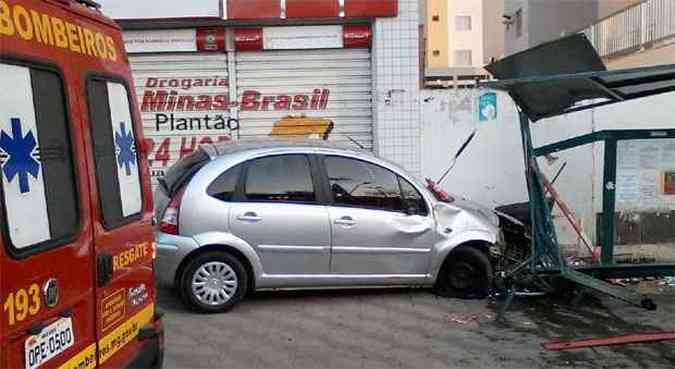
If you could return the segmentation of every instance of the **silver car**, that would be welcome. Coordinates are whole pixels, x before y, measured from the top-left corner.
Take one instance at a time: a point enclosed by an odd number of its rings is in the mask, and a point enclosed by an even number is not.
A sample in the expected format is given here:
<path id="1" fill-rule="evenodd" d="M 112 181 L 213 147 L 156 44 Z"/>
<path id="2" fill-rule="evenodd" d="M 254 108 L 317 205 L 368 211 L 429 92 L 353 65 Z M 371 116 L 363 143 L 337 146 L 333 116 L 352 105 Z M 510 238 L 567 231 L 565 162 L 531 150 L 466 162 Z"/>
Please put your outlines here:
<path id="1" fill-rule="evenodd" d="M 353 288 L 387 286 L 434 287 L 440 295 L 462 297 L 484 297 L 492 283 L 493 263 L 491 255 L 500 237 L 498 217 L 491 211 L 469 202 L 448 196 L 431 183 L 423 184 L 400 168 L 368 153 L 310 142 L 249 142 L 206 145 L 173 166 L 166 174 L 156 195 L 156 215 L 159 222 L 157 234 L 157 272 L 160 281 L 177 288 L 188 305 L 201 312 L 221 312 L 230 309 L 252 290 L 328 288 Z"/>

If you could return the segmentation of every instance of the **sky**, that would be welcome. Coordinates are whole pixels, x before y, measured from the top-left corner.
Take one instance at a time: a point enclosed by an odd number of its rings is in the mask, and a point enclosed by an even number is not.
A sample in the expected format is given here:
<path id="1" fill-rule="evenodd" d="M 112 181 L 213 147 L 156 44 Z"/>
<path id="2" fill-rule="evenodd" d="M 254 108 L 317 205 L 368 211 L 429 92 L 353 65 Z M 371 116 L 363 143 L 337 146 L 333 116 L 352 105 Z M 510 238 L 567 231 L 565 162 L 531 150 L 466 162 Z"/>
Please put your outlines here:
<path id="1" fill-rule="evenodd" d="M 163 0 L 159 1 L 137 0 L 97 0 L 103 7 L 103 12 L 110 17 L 121 19 L 126 18 L 180 17 L 215 16 L 219 16 L 219 0 Z"/>

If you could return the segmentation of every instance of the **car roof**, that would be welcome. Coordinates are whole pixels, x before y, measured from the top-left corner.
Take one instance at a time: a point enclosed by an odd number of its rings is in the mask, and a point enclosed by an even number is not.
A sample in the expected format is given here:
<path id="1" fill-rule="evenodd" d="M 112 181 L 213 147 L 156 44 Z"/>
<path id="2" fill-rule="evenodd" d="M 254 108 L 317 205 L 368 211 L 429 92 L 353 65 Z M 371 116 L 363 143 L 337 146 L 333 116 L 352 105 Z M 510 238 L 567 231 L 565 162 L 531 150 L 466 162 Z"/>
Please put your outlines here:
<path id="1" fill-rule="evenodd" d="M 366 161 L 393 171 L 415 185 L 420 189 L 426 188 L 425 183 L 418 177 L 399 165 L 389 160 L 376 156 L 370 151 L 355 148 L 319 140 L 299 139 L 244 139 L 236 141 L 225 141 L 213 144 L 201 145 L 200 150 L 207 154 L 214 166 L 206 172 L 214 171 L 222 174 L 222 163 L 227 163 L 230 167 L 251 159 L 258 157 L 289 154 L 310 154 L 343 156 Z M 214 180 L 210 178 L 209 183 Z"/>
<path id="2" fill-rule="evenodd" d="M 324 141 L 316 139 L 284 139 L 275 138 L 271 139 L 244 139 L 236 141 L 227 141 L 199 146 L 210 157 L 211 161 L 226 157 L 232 157 L 234 162 L 241 162 L 253 157 L 269 155 L 303 153 L 301 154 L 317 154 L 346 156 L 367 161 L 395 171 L 399 174 L 405 173 L 404 177 L 423 186 L 415 176 L 409 173 L 406 169 L 394 162 L 377 156 L 370 151 Z"/>
<path id="3" fill-rule="evenodd" d="M 220 157 L 234 154 L 273 151 L 282 151 L 287 148 L 290 151 L 296 151 L 305 149 L 309 152 L 336 151 L 354 154 L 371 158 L 375 158 L 370 152 L 346 146 L 319 140 L 297 139 L 246 139 L 248 140 L 228 141 L 202 146 L 205 152 L 213 159 Z"/>

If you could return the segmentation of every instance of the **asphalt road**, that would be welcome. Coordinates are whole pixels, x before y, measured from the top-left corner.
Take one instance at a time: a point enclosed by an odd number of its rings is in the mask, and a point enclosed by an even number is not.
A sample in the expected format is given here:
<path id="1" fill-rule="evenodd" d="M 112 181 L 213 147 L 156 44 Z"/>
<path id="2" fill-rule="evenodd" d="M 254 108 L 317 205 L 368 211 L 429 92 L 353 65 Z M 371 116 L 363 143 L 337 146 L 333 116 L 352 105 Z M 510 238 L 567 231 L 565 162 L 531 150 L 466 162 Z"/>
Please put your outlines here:
<path id="1" fill-rule="evenodd" d="M 160 290 L 159 306 L 166 311 L 165 322 L 167 334 L 165 365 L 166 369 L 211 368 L 245 369 L 262 368 L 278 369 L 343 368 L 455 368 L 459 369 L 594 368 L 621 369 L 636 368 L 675 369 L 675 341 L 577 350 L 557 353 L 545 351 L 540 344 L 552 340 L 614 335 L 647 331 L 675 331 L 675 288 L 655 297 L 660 309 L 655 312 L 648 312 L 608 298 L 591 299 L 575 309 L 564 300 L 539 299 L 517 302 L 509 314 L 507 323 L 495 323 L 495 303 L 490 301 L 468 301 L 440 298 L 421 290 L 383 290 L 263 293 L 250 297 L 229 313 L 217 315 L 199 315 L 186 310 L 170 290 Z"/>

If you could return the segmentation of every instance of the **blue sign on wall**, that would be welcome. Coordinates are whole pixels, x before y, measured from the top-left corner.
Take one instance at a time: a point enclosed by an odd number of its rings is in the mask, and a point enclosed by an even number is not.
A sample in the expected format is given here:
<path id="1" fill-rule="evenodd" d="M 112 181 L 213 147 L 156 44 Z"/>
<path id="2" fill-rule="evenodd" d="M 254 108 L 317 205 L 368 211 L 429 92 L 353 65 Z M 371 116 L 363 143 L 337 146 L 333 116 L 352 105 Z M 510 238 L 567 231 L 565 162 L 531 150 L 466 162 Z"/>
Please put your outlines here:
<path id="1" fill-rule="evenodd" d="M 498 109 L 497 108 L 497 94 L 493 92 L 485 93 L 479 97 L 478 107 L 479 121 L 481 122 L 485 122 L 493 120 L 497 118 Z"/>

